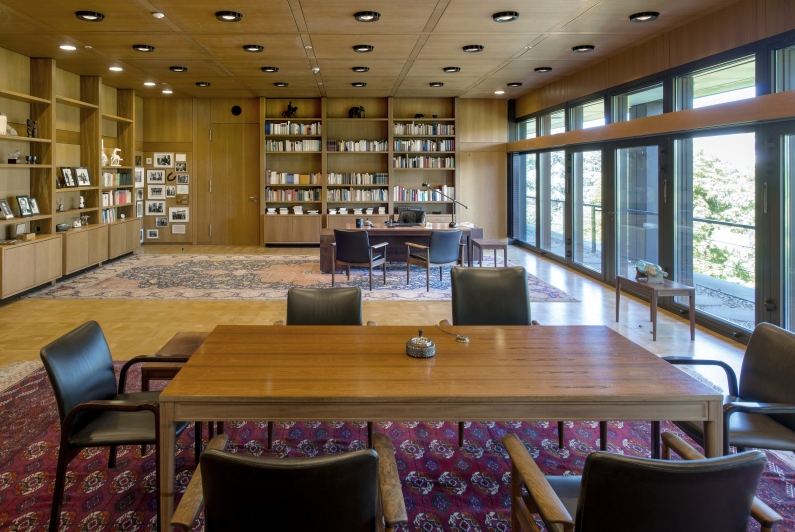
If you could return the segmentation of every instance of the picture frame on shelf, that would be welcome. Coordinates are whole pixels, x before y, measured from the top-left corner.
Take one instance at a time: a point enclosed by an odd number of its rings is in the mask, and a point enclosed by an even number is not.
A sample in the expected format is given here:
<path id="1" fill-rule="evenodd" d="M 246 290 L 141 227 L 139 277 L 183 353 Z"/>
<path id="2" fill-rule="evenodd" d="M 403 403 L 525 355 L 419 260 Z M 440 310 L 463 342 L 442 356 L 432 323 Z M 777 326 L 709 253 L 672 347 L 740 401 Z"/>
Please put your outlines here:
<path id="1" fill-rule="evenodd" d="M 171 207 L 168 209 L 169 213 L 169 221 L 173 223 L 185 223 L 189 222 L 189 209 L 186 207 Z"/>
<path id="2" fill-rule="evenodd" d="M 78 187 L 90 187 L 91 185 L 90 173 L 88 167 L 75 167 L 75 177 Z"/>
<path id="3" fill-rule="evenodd" d="M 151 240 L 158 239 L 159 239 L 159 230 L 157 229 L 147 229 L 146 232 L 146 238 Z"/>
<path id="4" fill-rule="evenodd" d="M 141 219 L 144 215 L 144 202 L 139 200 L 136 204 L 136 217 Z"/>
<path id="5" fill-rule="evenodd" d="M 189 196 L 187 195 L 177 195 L 175 198 L 177 206 L 178 205 L 188 205 L 189 203 Z"/>
<path id="6" fill-rule="evenodd" d="M 165 194 L 166 198 L 171 198 L 176 197 L 176 187 L 174 186 L 166 186 L 165 189 Z"/>
<path id="7" fill-rule="evenodd" d="M 73 188 L 77 187 L 76 181 L 74 177 L 73 169 L 70 167 L 62 167 L 60 168 L 64 186 L 67 188 Z"/>
<path id="8" fill-rule="evenodd" d="M 185 194 L 185 195 L 189 194 L 189 185 L 177 185 L 176 188 L 176 193 L 179 194 Z"/>
<path id="9" fill-rule="evenodd" d="M 165 170 L 154 170 L 150 169 L 146 171 L 146 180 L 147 184 L 165 184 Z"/>
<path id="10" fill-rule="evenodd" d="M 166 217 L 158 217 L 155 219 L 155 223 L 156 227 L 168 227 L 168 218 Z"/>
<path id="11" fill-rule="evenodd" d="M 29 201 L 30 208 L 33 216 L 40 215 L 41 213 L 39 208 L 38 203 L 36 198 L 30 198 Z"/>
<path id="12" fill-rule="evenodd" d="M 153 153 L 154 161 L 154 168 L 174 168 L 174 153 Z"/>
<path id="13" fill-rule="evenodd" d="M 16 198 L 17 203 L 20 214 L 20 217 L 24 218 L 33 216 L 29 197 L 26 195 L 17 195 Z"/>
<path id="14" fill-rule="evenodd" d="M 181 184 L 185 185 L 189 184 L 189 174 L 183 174 L 177 173 L 176 178 L 177 184 Z"/>
<path id="15" fill-rule="evenodd" d="M 134 170 L 134 181 L 133 179 L 134 188 L 143 188 L 144 184 L 145 168 L 141 167 L 135 167 Z"/>
<path id="16" fill-rule="evenodd" d="M 162 216 L 166 214 L 166 201 L 146 201 L 146 216 Z"/>
<path id="17" fill-rule="evenodd" d="M 0 212 L 4 219 L 9 220 L 15 217 L 11 208 L 6 199 L 0 199 Z"/>
<path id="18" fill-rule="evenodd" d="M 165 191 L 165 187 L 162 185 L 148 185 L 148 200 L 159 200 L 166 199 Z"/>
<path id="19" fill-rule="evenodd" d="M 187 167 L 188 169 L 187 162 L 182 161 L 184 162 L 176 162 L 175 165 L 175 171 L 178 172 L 188 172 Z"/>

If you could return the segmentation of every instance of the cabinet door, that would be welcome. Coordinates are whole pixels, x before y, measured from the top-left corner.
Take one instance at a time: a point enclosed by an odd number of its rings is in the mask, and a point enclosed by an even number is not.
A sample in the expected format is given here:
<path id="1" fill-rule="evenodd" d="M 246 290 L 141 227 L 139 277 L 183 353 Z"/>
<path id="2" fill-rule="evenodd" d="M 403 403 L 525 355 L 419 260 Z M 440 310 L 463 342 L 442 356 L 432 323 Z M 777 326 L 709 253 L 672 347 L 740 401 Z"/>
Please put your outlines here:
<path id="1" fill-rule="evenodd" d="M 35 252 L 34 245 L 18 245 L 3 250 L 2 277 L 2 297 L 5 298 L 15 293 L 34 287 L 34 278 Z"/>
<path id="2" fill-rule="evenodd" d="M 61 277 L 62 273 L 62 246 L 60 237 L 50 239 L 35 243 L 35 277 L 34 281 L 35 285 L 43 284 Z M 87 259 L 87 249 L 86 251 L 86 261 Z"/>
<path id="3" fill-rule="evenodd" d="M 320 239 L 321 220 L 321 216 L 305 216 L 295 216 L 293 227 L 292 242 L 305 243 L 319 243 Z"/>
<path id="4" fill-rule="evenodd" d="M 109 226 L 109 258 L 115 258 L 127 252 L 127 243 L 126 224 L 122 223 L 114 223 Z"/>
<path id="5" fill-rule="evenodd" d="M 66 255 L 65 259 L 65 273 L 69 274 L 84 268 L 89 265 L 89 240 L 94 235 L 92 231 L 83 230 L 67 234 L 65 239 L 66 243 L 65 248 Z"/>
<path id="6" fill-rule="evenodd" d="M 265 243 L 289 242 L 293 242 L 293 222 L 294 216 L 284 215 L 266 215 L 265 224 Z"/>
<path id="7" fill-rule="evenodd" d="M 138 249 L 140 246 L 140 232 L 141 224 L 140 220 L 135 219 L 126 223 L 127 245 L 126 247 L 128 252 Z"/>
<path id="8" fill-rule="evenodd" d="M 89 231 L 88 263 L 92 265 L 108 260 L 108 226 L 102 226 Z"/>

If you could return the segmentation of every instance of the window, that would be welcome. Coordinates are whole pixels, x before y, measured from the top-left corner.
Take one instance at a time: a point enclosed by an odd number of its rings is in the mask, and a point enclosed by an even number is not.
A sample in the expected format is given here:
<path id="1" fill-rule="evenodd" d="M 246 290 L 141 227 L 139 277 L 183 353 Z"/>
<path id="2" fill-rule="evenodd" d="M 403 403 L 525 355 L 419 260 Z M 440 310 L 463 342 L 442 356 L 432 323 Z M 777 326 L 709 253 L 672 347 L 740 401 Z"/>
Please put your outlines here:
<path id="1" fill-rule="evenodd" d="M 663 85 L 661 82 L 654 85 L 641 88 L 614 96 L 612 101 L 613 117 L 613 122 L 621 122 L 646 117 L 663 114 Z"/>
<path id="2" fill-rule="evenodd" d="M 535 138 L 537 136 L 536 129 L 537 120 L 534 118 L 527 120 L 523 121 L 518 124 L 518 140 Z"/>
<path id="3" fill-rule="evenodd" d="M 542 136 L 558 134 L 566 131 L 565 126 L 565 110 L 561 109 L 542 116 L 540 118 L 540 122 L 539 135 Z"/>
<path id="4" fill-rule="evenodd" d="M 784 245 L 783 252 L 785 265 L 784 276 L 785 327 L 791 331 L 795 331 L 795 135 L 785 135 L 783 141 L 783 165 L 785 198 L 783 215 L 784 219 Z"/>
<path id="5" fill-rule="evenodd" d="M 676 111 L 703 107 L 755 97 L 756 93 L 755 70 L 757 64 L 753 55 L 704 69 L 676 78 Z"/>
<path id="6" fill-rule="evenodd" d="M 570 130 L 586 129 L 605 125 L 604 103 L 602 98 L 580 105 L 570 108 Z"/>
<path id="7" fill-rule="evenodd" d="M 539 247 L 561 257 L 565 256 L 566 247 L 565 243 L 566 227 L 566 183 L 565 150 L 540 153 L 538 157 L 539 189 L 538 199 L 539 203 Z"/>
<path id="8" fill-rule="evenodd" d="M 602 272 L 602 151 L 585 151 L 572 153 L 573 195 L 574 207 L 572 211 L 573 222 L 573 261 L 597 272 Z"/>
<path id="9" fill-rule="evenodd" d="M 773 87 L 775 92 L 782 92 L 795 89 L 795 45 L 780 49 L 775 52 L 773 73 L 774 79 Z"/>

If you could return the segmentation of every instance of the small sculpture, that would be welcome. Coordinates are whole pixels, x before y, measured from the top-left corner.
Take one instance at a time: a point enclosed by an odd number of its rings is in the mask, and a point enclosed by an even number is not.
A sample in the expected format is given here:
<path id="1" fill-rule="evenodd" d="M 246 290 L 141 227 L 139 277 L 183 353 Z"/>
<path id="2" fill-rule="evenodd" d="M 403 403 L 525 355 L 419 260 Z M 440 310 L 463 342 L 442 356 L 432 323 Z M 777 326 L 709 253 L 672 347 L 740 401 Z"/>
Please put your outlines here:
<path id="1" fill-rule="evenodd" d="M 101 142 L 101 162 L 102 166 L 108 166 L 108 159 L 106 153 L 105 155 L 104 143 L 104 139 L 102 139 Z"/>
<path id="2" fill-rule="evenodd" d="M 29 119 L 27 119 L 27 134 L 29 138 L 38 138 L 37 121 Z"/>
<path id="3" fill-rule="evenodd" d="M 59 202 L 57 208 L 57 212 L 65 212 L 65 207 L 62 199 L 59 199 Z"/>
<path id="4" fill-rule="evenodd" d="M 8 120 L 6 115 L 0 112 L 0 135 L 18 136 L 16 131 L 8 124 Z"/>
<path id="5" fill-rule="evenodd" d="M 77 208 L 81 209 L 85 208 L 84 200 L 84 196 L 80 195 L 79 198 L 79 207 Z"/>
<path id="6" fill-rule="evenodd" d="M 84 214 L 80 216 L 81 224 L 81 226 L 88 226 L 89 224 L 88 222 L 89 216 L 88 214 Z"/>
<path id="7" fill-rule="evenodd" d="M 73 223 L 73 227 L 76 228 L 80 228 L 82 227 L 81 222 L 80 220 L 75 220 Z"/>
<path id="8" fill-rule="evenodd" d="M 349 111 L 349 118 L 365 118 L 365 109 L 362 105 L 357 107 L 352 107 Z"/>
<path id="9" fill-rule="evenodd" d="M 424 118 L 424 114 L 422 114 L 418 113 L 414 115 L 415 120 L 416 119 L 419 119 Z"/>
<path id="10" fill-rule="evenodd" d="M 438 115 L 434 114 L 433 116 L 432 114 L 432 118 L 438 118 Z"/>
<path id="11" fill-rule="evenodd" d="M 8 164 L 17 164 L 17 160 L 20 154 L 20 150 L 16 150 L 8 154 Z"/>
<path id="12" fill-rule="evenodd" d="M 120 163 L 123 159 L 120 158 L 120 148 L 114 148 L 111 157 L 110 165 L 113 166 L 120 166 Z"/>
<path id="13" fill-rule="evenodd" d="M 291 100 L 288 104 L 288 108 L 282 113 L 282 117 L 285 118 L 294 118 L 296 117 L 297 107 L 293 107 Z"/>
<path id="14" fill-rule="evenodd" d="M 664 284 L 664 279 L 669 275 L 660 266 L 640 260 L 635 264 L 636 272 L 636 280 L 643 280 L 645 277 L 647 284 Z"/>

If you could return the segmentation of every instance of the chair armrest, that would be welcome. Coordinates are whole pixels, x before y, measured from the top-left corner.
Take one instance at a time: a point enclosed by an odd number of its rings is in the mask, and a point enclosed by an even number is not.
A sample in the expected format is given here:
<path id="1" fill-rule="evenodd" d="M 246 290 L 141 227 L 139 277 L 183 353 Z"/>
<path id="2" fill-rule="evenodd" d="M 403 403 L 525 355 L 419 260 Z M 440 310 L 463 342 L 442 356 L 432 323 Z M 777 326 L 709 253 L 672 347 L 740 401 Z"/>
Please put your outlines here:
<path id="1" fill-rule="evenodd" d="M 420 245 L 415 243 L 407 242 L 405 243 L 408 247 L 412 247 L 420 249 L 427 250 L 429 249 L 429 246 Z"/>
<path id="2" fill-rule="evenodd" d="M 387 242 L 383 242 L 383 243 L 372 245 L 370 246 L 370 250 L 374 250 L 387 247 L 388 243 Z"/>
<path id="3" fill-rule="evenodd" d="M 765 403 L 755 402 L 735 401 L 724 404 L 724 418 L 729 418 L 727 417 L 736 412 L 756 414 L 795 414 L 795 405 L 788 403 Z"/>
<path id="4" fill-rule="evenodd" d="M 718 366 L 725 370 L 728 382 L 728 395 L 735 396 L 739 396 L 738 386 L 738 382 L 736 374 L 732 368 L 724 362 L 716 360 L 707 360 L 693 359 L 681 357 L 661 357 L 666 361 L 674 365 L 699 365 Z"/>
<path id="5" fill-rule="evenodd" d="M 395 451 L 390 438 L 383 434 L 376 432 L 373 436 L 373 446 L 379 457 L 379 487 L 382 503 L 384 518 L 388 527 L 393 529 L 395 524 L 402 523 L 408 523 L 407 513 L 403 496 L 402 489 L 395 459 Z"/>
<path id="6" fill-rule="evenodd" d="M 377 322 L 369 320 L 368 320 L 366 324 L 368 326 L 376 326 L 378 325 Z"/>
<path id="7" fill-rule="evenodd" d="M 676 434 L 664 432 L 661 436 L 665 449 L 663 456 L 670 456 L 670 450 L 674 450 L 677 454 L 685 460 L 701 460 L 707 458 Z M 763 502 L 756 497 L 754 497 L 751 510 L 751 517 L 762 525 L 765 530 L 773 530 L 776 524 L 783 521 L 783 517 L 776 512 Z"/>
<path id="8" fill-rule="evenodd" d="M 188 531 L 192 530 L 194 521 L 201 511 L 203 507 L 203 493 L 201 472 L 201 468 L 197 465 L 186 490 L 177 507 L 172 517 L 171 524 L 172 527 L 178 527 L 183 530 Z M 211 439 L 206 449 L 209 450 L 224 450 L 228 438 L 228 434 L 221 434 Z"/>
<path id="9" fill-rule="evenodd" d="M 190 355 L 160 354 L 162 355 L 143 355 L 134 357 L 125 363 L 120 372 L 119 378 L 118 391 L 119 394 L 125 393 L 126 383 L 126 379 L 129 368 L 136 364 L 148 362 L 186 362 L 190 360 Z"/>
<path id="10" fill-rule="evenodd" d="M 285 324 L 284 320 L 280 320 L 273 323 L 274 326 L 285 326 Z"/>
<path id="11" fill-rule="evenodd" d="M 521 480 L 527 488 L 532 500 L 545 522 L 563 524 L 566 529 L 574 527 L 574 521 L 550 485 L 541 471 L 530 456 L 520 439 L 514 434 L 508 434 L 502 438 L 503 444 L 513 463 L 514 468 L 519 474 Z"/>
<path id="12" fill-rule="evenodd" d="M 61 446 L 68 444 L 74 419 L 79 413 L 89 411 L 106 411 L 133 412 L 145 410 L 150 411 L 155 415 L 155 421 L 156 427 L 159 427 L 159 405 L 157 402 L 140 400 L 136 401 L 132 400 L 92 400 L 79 404 L 67 413 L 61 425 Z"/>
<path id="13" fill-rule="evenodd" d="M 443 320 L 441 320 L 438 325 L 441 327 L 446 326 L 451 327 L 452 325 L 449 320 L 445 319 Z"/>

